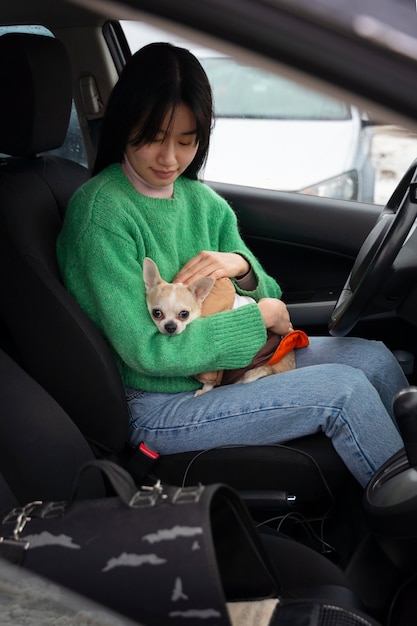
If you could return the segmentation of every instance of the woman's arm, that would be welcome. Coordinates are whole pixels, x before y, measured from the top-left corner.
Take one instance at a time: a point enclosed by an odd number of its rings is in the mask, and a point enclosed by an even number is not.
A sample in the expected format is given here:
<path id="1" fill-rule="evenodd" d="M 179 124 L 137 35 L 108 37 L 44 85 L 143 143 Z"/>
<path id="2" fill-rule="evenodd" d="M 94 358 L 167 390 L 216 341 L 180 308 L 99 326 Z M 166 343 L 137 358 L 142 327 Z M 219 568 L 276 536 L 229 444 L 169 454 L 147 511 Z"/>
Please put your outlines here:
<path id="1" fill-rule="evenodd" d="M 176 276 L 173 282 L 180 282 L 185 284 L 189 284 L 202 277 L 211 277 L 217 279 L 225 277 L 230 278 L 235 278 L 239 276 L 243 276 L 248 273 L 250 269 L 250 265 L 244 257 L 236 253 L 210 251 L 202 250 L 199 254 L 188 261 Z"/>
<path id="2" fill-rule="evenodd" d="M 174 282 L 181 282 L 185 284 L 190 284 L 199 278 L 208 276 L 216 279 L 225 277 L 234 278 L 241 274 L 247 274 L 251 269 L 251 267 L 246 259 L 239 254 L 218 252 L 202 251 L 200 254 L 190 260 L 175 277 Z M 289 314 L 286 306 L 282 301 L 276 298 L 261 298 L 258 304 L 266 329 L 270 329 L 277 334 L 285 335 L 292 330 Z"/>

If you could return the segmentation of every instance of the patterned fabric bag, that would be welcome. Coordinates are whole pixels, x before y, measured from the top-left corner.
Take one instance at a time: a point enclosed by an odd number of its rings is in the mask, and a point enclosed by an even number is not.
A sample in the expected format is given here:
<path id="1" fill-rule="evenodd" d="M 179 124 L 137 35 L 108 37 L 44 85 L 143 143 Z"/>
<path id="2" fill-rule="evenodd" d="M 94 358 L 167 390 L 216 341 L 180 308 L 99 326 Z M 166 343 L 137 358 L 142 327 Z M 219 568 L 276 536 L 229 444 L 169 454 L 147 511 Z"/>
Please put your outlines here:
<path id="1" fill-rule="evenodd" d="M 119 466 L 108 461 L 92 461 L 83 468 L 82 473 L 92 466 L 100 469 L 107 478 L 115 496 L 77 501 L 76 492 L 70 502 L 33 502 L 3 514 L 0 530 L 0 556 L 87 597 L 147 626 L 191 624 L 202 623 L 215 626 L 230 626 L 232 617 L 226 605 L 269 599 L 276 603 L 278 586 L 256 530 L 244 504 L 231 488 L 220 484 L 182 488 L 158 484 L 138 489 L 128 473 Z"/>

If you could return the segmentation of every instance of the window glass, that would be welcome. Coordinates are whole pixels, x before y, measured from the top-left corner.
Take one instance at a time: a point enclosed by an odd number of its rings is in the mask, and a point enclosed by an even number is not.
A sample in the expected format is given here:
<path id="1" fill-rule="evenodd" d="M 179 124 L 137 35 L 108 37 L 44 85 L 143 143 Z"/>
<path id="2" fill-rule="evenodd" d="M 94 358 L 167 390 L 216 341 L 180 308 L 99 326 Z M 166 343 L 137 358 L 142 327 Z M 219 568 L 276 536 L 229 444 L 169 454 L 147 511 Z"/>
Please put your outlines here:
<path id="1" fill-rule="evenodd" d="M 62 146 L 57 149 L 49 152 L 75 161 L 85 166 L 87 165 L 87 159 L 79 121 L 74 102 L 73 102 L 67 135 L 65 141 Z M 0 26 L 0 36 L 10 32 L 22 32 L 53 37 L 53 34 L 46 28 L 40 25 L 18 25 L 20 26 Z"/>
<path id="2" fill-rule="evenodd" d="M 242 65 L 231 58 L 220 55 L 214 56 L 201 56 L 200 60 L 209 78 L 213 91 L 215 102 L 215 112 L 217 117 L 237 117 L 257 119 L 307 120 L 345 120 L 350 118 L 349 108 L 343 103 L 307 89 L 291 81 L 256 68 Z M 235 97 L 239 92 L 239 99 Z"/>
<path id="3" fill-rule="evenodd" d="M 16 26 L 0 26 L 0 36 L 10 32 L 25 32 L 29 33 L 49 36 L 53 36 L 51 32 L 43 26 L 39 25 L 18 25 Z"/>
<path id="4" fill-rule="evenodd" d="M 74 102 L 73 101 L 68 130 L 66 138 L 63 144 L 58 148 L 49 152 L 50 154 L 54 154 L 58 156 L 63 157 L 76 162 L 86 167 L 88 166 L 86 153 L 79 120 Z"/>
<path id="5" fill-rule="evenodd" d="M 137 22 L 121 22 L 132 52 L 153 41 L 167 41 L 190 49 L 199 59 L 206 71 L 213 89 L 216 118 L 207 162 L 203 175 L 206 180 L 373 203 L 385 204 L 405 170 L 417 155 L 417 137 L 398 127 L 378 125 L 363 111 L 283 77 L 240 63 L 218 51 L 204 49 L 192 42 L 181 39 L 168 32 Z"/>

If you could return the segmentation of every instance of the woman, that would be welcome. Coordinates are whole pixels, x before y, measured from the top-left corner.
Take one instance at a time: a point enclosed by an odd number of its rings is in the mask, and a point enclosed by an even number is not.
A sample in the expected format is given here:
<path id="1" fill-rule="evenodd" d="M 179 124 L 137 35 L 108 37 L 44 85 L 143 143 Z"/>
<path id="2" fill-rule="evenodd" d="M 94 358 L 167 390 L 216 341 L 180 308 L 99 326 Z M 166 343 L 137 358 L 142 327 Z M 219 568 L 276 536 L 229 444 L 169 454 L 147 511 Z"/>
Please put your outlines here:
<path id="1" fill-rule="evenodd" d="M 393 395 L 408 383 L 395 359 L 381 343 L 351 338 L 311 338 L 310 346 L 297 351 L 297 369 L 250 383 L 222 386 L 195 399 L 194 394 L 199 385 L 193 375 L 207 370 L 240 368 L 247 365 L 265 342 L 267 328 L 284 335 L 292 328 L 287 308 L 280 298 L 281 288 L 264 270 L 239 235 L 235 214 L 226 202 L 196 178 L 207 154 L 213 115 L 211 89 L 201 65 L 189 51 L 166 44 L 152 44 L 138 51 L 127 64 L 111 95 L 104 120 L 93 176 L 72 198 L 58 243 L 58 262 L 67 287 L 110 342 L 125 386 L 130 411 L 129 440 L 134 447 L 141 441 L 164 454 L 236 444 L 275 444 L 323 430 L 360 484 L 364 486 L 379 466 L 403 445 L 390 413 Z M 141 265 L 146 255 L 156 262 L 164 279 L 188 284 L 203 276 L 232 278 L 239 294 L 254 297 L 255 303 L 195 321 L 181 334 L 172 336 L 160 334 L 147 311 Z"/>

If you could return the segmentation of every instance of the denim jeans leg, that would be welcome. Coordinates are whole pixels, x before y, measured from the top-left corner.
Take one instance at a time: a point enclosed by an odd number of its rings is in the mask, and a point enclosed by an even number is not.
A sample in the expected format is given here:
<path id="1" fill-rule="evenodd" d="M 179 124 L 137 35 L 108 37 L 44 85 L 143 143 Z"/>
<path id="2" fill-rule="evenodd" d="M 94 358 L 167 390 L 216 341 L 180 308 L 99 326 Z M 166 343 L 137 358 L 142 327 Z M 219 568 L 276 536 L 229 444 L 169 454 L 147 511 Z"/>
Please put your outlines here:
<path id="1" fill-rule="evenodd" d="M 403 446 L 401 438 L 378 393 L 361 369 L 335 363 L 302 367 L 290 372 L 270 376 L 248 384 L 238 384 L 217 388 L 196 398 L 192 393 L 165 394 L 127 391 L 130 415 L 129 440 L 133 446 L 143 441 L 152 449 L 164 454 L 234 445 L 262 445 L 279 443 L 322 431 L 331 439 L 336 450 L 354 476 L 364 486 L 379 466 Z"/>
<path id="2" fill-rule="evenodd" d="M 306 348 L 296 350 L 297 367 L 304 367 L 317 364 L 334 363 L 344 364 L 361 369 L 378 392 L 385 407 L 393 418 L 392 405 L 394 395 L 401 389 L 407 386 L 408 382 L 397 360 L 382 342 L 352 337 L 310 337 L 310 345 Z"/>

